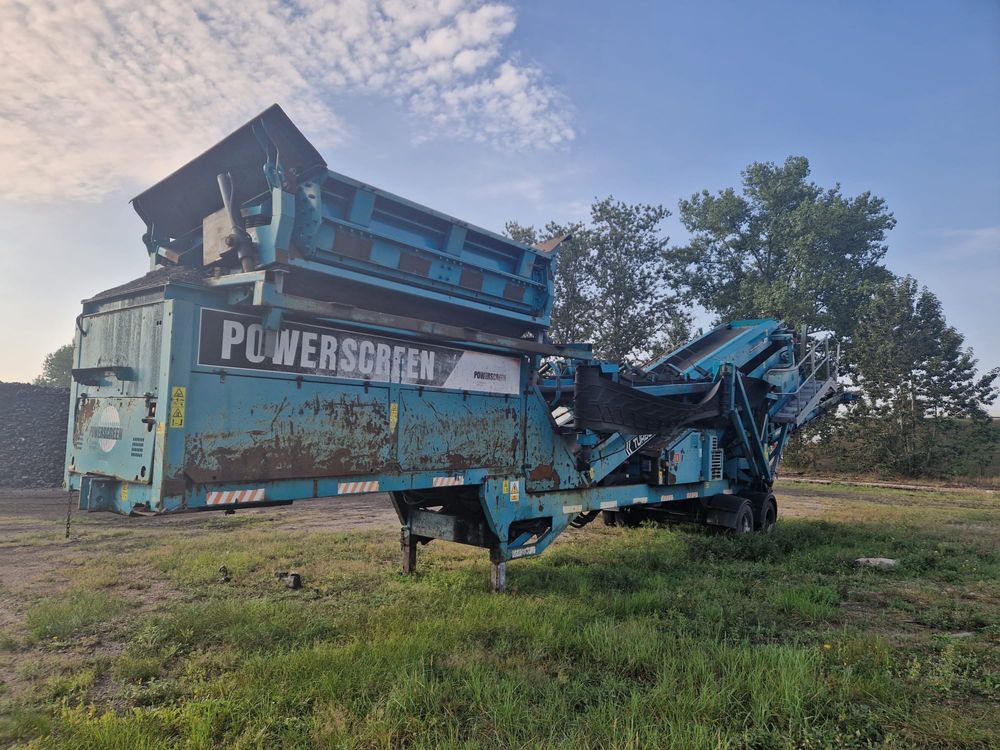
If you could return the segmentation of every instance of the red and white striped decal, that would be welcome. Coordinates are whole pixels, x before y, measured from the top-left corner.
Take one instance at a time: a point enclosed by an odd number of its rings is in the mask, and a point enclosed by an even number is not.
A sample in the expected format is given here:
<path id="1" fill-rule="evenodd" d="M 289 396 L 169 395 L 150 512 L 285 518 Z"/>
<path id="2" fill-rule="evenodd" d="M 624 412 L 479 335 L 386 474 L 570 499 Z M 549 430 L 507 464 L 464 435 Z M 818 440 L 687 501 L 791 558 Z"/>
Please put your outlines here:
<path id="1" fill-rule="evenodd" d="M 344 482 L 338 483 L 338 494 L 346 494 L 376 492 L 379 490 L 379 481 L 359 481 L 357 482 Z"/>
<path id="2" fill-rule="evenodd" d="M 464 476 L 459 476 L 455 477 L 451 476 L 442 476 L 438 477 L 433 477 L 432 482 L 432 487 L 443 487 L 464 485 Z"/>
<path id="3" fill-rule="evenodd" d="M 265 489 L 260 488 L 258 489 L 252 489 L 232 491 L 213 491 L 207 493 L 206 502 L 207 505 L 220 505 L 259 502 L 265 500 Z"/>

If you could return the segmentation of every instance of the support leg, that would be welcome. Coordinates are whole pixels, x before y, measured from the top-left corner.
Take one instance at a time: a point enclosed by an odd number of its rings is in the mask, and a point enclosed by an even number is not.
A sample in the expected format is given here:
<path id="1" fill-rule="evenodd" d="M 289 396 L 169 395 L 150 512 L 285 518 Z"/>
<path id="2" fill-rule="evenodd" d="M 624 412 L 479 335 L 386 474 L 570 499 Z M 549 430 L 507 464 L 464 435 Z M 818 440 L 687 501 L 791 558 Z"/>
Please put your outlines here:
<path id="1" fill-rule="evenodd" d="M 415 573 L 417 561 L 417 542 L 406 527 L 401 529 L 401 546 L 402 574 L 409 575 Z"/>
<path id="2" fill-rule="evenodd" d="M 497 550 L 491 550 L 491 557 L 490 582 L 492 592 L 497 593 L 504 593 L 506 582 L 506 563 L 499 554 Z"/>

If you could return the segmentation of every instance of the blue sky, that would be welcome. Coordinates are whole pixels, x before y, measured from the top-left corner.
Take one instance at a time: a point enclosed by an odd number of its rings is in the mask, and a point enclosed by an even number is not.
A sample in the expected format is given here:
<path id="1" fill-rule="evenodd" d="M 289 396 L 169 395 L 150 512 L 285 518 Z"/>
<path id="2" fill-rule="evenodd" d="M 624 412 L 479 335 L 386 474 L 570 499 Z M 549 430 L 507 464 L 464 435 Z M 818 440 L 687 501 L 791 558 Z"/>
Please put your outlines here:
<path id="1" fill-rule="evenodd" d="M 694 191 L 735 185 L 748 162 L 806 155 L 820 184 L 839 182 L 848 196 L 867 190 L 886 198 L 899 223 L 890 236 L 889 268 L 912 274 L 942 298 L 949 321 L 962 331 L 985 367 L 1000 365 L 1000 24 L 1000 4 L 992 0 L 941 2 L 487 3 L 447 0 L 411 7 L 400 1 L 313 4 L 300 0 L 277 9 L 263 0 L 164 0 L 109 9 L 95 1 L 13 0 L 0 8 L 0 21 L 13 26 L 0 62 L 12 74 L 0 87 L 0 156 L 6 165 L 0 216 L 5 228 L 0 245 L 0 380 L 31 379 L 45 354 L 70 338 L 80 298 L 144 273 L 146 260 L 128 198 L 269 104 L 278 100 L 326 155 L 330 167 L 495 230 L 509 217 L 528 223 L 582 218 L 596 195 L 675 206 Z M 664 230 L 680 241 L 684 231 L 672 216 Z M 273 30 L 270 43 L 261 40 L 261 27 Z"/>

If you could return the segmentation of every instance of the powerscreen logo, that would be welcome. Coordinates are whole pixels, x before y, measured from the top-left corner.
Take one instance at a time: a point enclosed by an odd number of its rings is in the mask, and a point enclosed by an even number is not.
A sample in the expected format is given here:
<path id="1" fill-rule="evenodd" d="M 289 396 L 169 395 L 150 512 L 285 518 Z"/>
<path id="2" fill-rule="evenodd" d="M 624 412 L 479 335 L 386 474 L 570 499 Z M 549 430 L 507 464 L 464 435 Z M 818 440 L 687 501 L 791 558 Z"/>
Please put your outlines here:
<path id="1" fill-rule="evenodd" d="M 90 437 L 96 440 L 101 450 L 106 453 L 111 452 L 122 436 L 120 413 L 115 406 L 108 405 L 103 408 L 96 419 L 91 424 L 89 430 Z"/>
<path id="2" fill-rule="evenodd" d="M 414 341 L 405 341 L 371 334 L 285 320 L 274 335 L 274 348 L 265 347 L 266 332 L 258 318 L 242 314 L 203 308 L 201 312 L 198 364 L 227 369 L 266 370 L 359 380 L 512 395 L 519 393 L 521 361 L 517 358 L 462 350 Z"/>

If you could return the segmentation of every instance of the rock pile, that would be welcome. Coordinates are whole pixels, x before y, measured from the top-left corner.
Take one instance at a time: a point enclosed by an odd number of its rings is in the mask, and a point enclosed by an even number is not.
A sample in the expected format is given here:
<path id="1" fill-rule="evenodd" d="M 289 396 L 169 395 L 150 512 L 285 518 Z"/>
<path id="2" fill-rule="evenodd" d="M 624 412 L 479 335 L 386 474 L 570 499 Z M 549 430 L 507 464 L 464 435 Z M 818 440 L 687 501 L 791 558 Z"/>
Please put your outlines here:
<path id="1" fill-rule="evenodd" d="M 62 485 L 69 404 L 69 390 L 44 387 L 21 383 L 0 383 L 0 487 L 56 487 Z"/>

